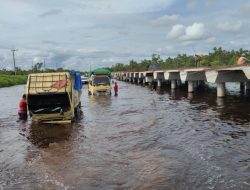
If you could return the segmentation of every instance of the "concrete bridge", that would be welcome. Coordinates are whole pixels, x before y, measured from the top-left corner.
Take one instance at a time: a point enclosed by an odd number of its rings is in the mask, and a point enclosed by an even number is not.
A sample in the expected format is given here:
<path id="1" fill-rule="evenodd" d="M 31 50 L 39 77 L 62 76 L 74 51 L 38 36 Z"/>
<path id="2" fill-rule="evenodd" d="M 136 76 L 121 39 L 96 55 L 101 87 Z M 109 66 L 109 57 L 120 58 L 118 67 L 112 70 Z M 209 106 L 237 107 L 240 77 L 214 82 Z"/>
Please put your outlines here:
<path id="1" fill-rule="evenodd" d="M 124 81 L 146 85 L 147 84 L 151 85 L 153 82 L 157 82 L 157 87 L 160 88 L 163 82 L 167 82 L 171 83 L 171 89 L 177 88 L 183 82 L 188 83 L 188 92 L 193 93 L 196 88 L 200 85 L 202 85 L 207 82 L 210 83 L 217 83 L 217 97 L 225 97 L 225 83 L 230 82 L 240 82 L 241 89 L 250 90 L 250 66 L 234 66 L 232 67 L 223 67 L 217 68 L 203 67 L 188 69 L 163 70 L 152 71 L 132 72 L 116 72 L 112 73 L 114 78 Z"/>

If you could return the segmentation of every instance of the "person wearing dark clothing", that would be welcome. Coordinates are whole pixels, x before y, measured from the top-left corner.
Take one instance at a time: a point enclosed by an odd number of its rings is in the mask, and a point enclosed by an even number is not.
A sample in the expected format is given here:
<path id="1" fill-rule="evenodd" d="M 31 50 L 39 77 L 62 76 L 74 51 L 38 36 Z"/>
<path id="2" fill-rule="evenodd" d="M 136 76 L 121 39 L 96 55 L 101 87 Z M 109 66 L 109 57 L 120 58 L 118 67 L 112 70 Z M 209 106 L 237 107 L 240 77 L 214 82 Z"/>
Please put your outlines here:
<path id="1" fill-rule="evenodd" d="M 115 96 L 119 95 L 118 94 L 118 87 L 117 82 L 115 82 L 114 89 Z"/>
<path id="2" fill-rule="evenodd" d="M 200 66 L 200 63 L 202 59 L 202 57 L 203 56 L 199 55 L 196 54 L 194 58 L 195 59 L 195 63 L 196 67 Z"/>
<path id="3" fill-rule="evenodd" d="M 28 117 L 27 112 L 27 107 L 26 96 L 25 93 L 19 103 L 18 113 L 19 117 L 19 120 L 23 120 L 26 121 Z"/>

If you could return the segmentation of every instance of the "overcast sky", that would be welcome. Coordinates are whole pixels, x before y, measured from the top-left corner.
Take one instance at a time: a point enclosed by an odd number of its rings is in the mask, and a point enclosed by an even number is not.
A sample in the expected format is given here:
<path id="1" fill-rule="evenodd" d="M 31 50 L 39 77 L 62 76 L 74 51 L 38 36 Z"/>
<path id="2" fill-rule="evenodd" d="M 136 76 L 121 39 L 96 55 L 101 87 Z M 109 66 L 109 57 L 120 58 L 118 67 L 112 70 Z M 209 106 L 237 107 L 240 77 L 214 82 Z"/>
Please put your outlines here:
<path id="1" fill-rule="evenodd" d="M 24 69 L 31 69 L 31 64 L 44 59 L 47 68 L 60 67 L 87 71 L 90 67 L 94 68 L 114 65 L 119 62 L 123 63 L 127 63 L 132 59 L 139 61 L 143 59 L 150 58 L 153 53 L 159 54 L 164 58 L 181 54 L 186 53 L 191 55 L 195 53 L 208 53 L 214 47 L 221 47 L 228 50 L 241 48 L 249 49 L 250 17 L 250 0 L 244 0 L 230 1 L 228 0 L 0 0 L 0 68 L 13 69 L 13 63 L 11 49 L 18 49 L 15 54 L 16 60 L 16 65 Z"/>

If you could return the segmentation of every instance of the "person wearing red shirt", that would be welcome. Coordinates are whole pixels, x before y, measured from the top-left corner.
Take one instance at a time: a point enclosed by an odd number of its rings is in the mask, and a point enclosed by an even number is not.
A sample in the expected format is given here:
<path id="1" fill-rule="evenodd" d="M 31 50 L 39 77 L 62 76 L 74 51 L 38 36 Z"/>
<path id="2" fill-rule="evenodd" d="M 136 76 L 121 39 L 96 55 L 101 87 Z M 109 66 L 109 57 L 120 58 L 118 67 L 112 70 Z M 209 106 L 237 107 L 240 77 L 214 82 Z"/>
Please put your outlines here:
<path id="1" fill-rule="evenodd" d="M 116 81 L 114 87 L 115 96 L 119 95 L 118 94 L 118 86 Z"/>
<path id="2" fill-rule="evenodd" d="M 19 120 L 23 120 L 26 121 L 28 117 L 27 112 L 27 107 L 26 96 L 27 95 L 23 94 L 22 98 L 19 103 L 18 114 L 19 116 Z"/>

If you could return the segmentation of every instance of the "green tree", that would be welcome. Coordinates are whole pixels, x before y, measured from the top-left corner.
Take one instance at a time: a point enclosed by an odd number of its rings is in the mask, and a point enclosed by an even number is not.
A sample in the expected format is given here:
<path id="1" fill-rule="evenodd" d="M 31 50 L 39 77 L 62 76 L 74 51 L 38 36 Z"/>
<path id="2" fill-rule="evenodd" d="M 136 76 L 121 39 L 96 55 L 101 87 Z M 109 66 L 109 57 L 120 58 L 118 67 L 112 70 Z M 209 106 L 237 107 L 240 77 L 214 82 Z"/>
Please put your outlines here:
<path id="1" fill-rule="evenodd" d="M 44 62 L 40 62 L 36 63 L 33 67 L 33 71 L 36 72 L 40 71 L 42 67 L 43 63 Z"/>

